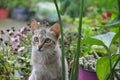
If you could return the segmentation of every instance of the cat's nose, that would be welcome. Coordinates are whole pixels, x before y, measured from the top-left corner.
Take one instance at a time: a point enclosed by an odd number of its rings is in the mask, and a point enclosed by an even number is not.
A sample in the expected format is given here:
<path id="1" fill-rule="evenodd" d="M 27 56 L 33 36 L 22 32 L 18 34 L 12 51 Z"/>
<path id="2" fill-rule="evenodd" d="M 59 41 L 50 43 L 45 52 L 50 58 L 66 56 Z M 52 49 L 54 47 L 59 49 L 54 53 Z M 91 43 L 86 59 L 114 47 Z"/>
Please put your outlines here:
<path id="1" fill-rule="evenodd" d="M 42 45 L 38 46 L 38 51 L 41 51 L 42 47 Z"/>
<path id="2" fill-rule="evenodd" d="M 40 44 L 39 43 L 38 50 L 39 51 L 43 51 L 41 49 L 43 48 L 44 44 L 44 43 Z"/>

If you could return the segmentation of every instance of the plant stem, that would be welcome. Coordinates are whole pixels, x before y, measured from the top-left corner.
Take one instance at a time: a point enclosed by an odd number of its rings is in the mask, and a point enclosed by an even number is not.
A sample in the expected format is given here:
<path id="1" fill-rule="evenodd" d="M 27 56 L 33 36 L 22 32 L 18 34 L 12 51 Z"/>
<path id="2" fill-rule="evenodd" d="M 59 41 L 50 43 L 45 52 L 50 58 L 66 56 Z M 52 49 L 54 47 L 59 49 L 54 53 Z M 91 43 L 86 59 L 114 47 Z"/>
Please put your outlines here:
<path id="1" fill-rule="evenodd" d="M 116 60 L 116 65 L 114 66 L 116 66 L 118 62 L 119 64 L 119 69 L 120 67 L 120 34 L 119 36 L 119 57 L 117 62 Z M 120 0 L 118 0 L 118 7 L 119 15 L 118 20 L 120 20 Z M 120 32 L 120 24 L 119 26 L 119 34 Z"/>
<path id="2" fill-rule="evenodd" d="M 84 4 L 84 0 L 79 0 L 81 1 L 80 4 L 81 2 L 80 10 L 79 23 L 78 31 L 78 35 L 77 48 L 75 56 L 75 57 L 74 61 L 75 59 L 74 64 L 74 76 L 73 74 L 74 78 L 72 76 L 72 80 L 78 80 L 78 76 L 79 66 L 79 59 L 81 52 L 81 43 L 82 29 L 82 22 L 83 12 Z"/>
<path id="3" fill-rule="evenodd" d="M 110 75 L 113 75 L 113 72 L 118 63 L 119 63 L 120 59 L 120 54 L 117 60 L 113 66 L 112 69 L 112 73 L 111 73 L 107 76 L 106 80 L 110 80 L 108 79 L 112 76 Z"/>
<path id="4" fill-rule="evenodd" d="M 118 63 L 119 63 L 119 69 L 120 67 L 120 34 L 119 37 L 119 56 L 117 60 L 113 66 L 112 69 L 113 72 L 114 70 Z M 118 0 L 118 20 L 120 20 L 120 0 Z M 107 78 L 106 80 L 108 80 L 112 74 L 113 73 L 110 73 Z M 120 25 L 119 27 L 119 34 L 120 32 Z"/>
<path id="5" fill-rule="evenodd" d="M 120 14 L 120 0 L 118 0 L 118 10 Z"/>
<path id="6" fill-rule="evenodd" d="M 111 53 L 110 49 L 107 48 L 107 51 L 109 55 L 110 68 L 110 72 L 111 76 L 110 76 L 112 80 L 114 80 L 114 77 L 112 67 L 112 60 Z M 108 77 L 108 79 L 109 79 L 109 78 Z"/>
<path id="7" fill-rule="evenodd" d="M 61 19 L 60 12 L 58 8 L 57 2 L 58 1 L 54 0 L 54 4 L 55 4 L 58 16 L 60 25 L 60 29 L 61 37 L 62 49 L 62 80 L 65 80 L 65 62 L 64 55 L 65 57 L 64 48 L 64 41 L 63 32 L 63 28 Z"/>

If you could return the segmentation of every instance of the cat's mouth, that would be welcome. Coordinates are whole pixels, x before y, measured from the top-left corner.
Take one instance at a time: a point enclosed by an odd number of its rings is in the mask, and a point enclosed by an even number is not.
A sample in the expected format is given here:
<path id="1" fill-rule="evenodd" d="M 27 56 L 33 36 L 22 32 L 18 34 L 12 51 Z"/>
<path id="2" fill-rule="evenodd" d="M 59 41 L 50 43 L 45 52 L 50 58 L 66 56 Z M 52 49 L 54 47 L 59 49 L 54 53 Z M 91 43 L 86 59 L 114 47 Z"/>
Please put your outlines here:
<path id="1" fill-rule="evenodd" d="M 41 52 L 44 50 L 42 48 L 38 48 L 38 51 Z"/>
<path id="2" fill-rule="evenodd" d="M 40 52 L 44 51 L 40 49 L 41 50 L 38 49 L 39 53 Z"/>

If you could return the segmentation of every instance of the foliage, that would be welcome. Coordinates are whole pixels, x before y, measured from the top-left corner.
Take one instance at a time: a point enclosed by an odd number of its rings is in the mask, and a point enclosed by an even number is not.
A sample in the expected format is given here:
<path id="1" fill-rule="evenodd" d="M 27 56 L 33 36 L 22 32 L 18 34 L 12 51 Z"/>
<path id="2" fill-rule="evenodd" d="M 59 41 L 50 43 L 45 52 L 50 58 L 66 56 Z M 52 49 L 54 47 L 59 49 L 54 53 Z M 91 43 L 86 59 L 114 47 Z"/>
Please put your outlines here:
<path id="1" fill-rule="evenodd" d="M 36 6 L 39 1 L 40 0 L 31 0 L 27 1 L 23 0 L 13 0 L 9 2 L 9 8 L 11 12 L 14 7 L 25 8 L 29 9 L 29 11 L 34 12 L 32 11 L 37 11 L 37 7 Z"/>
<path id="2" fill-rule="evenodd" d="M 117 42 L 116 39 L 118 39 L 119 32 L 115 32 L 114 34 L 114 32 L 110 32 L 110 29 L 109 32 L 107 30 L 106 31 L 107 32 L 104 32 L 102 31 L 98 32 L 99 35 L 92 37 L 90 37 L 89 32 L 88 34 L 89 36 L 83 36 L 83 45 L 84 43 L 86 48 L 87 47 L 86 44 L 90 44 L 90 48 L 93 44 L 96 45 L 100 45 L 104 46 L 105 50 L 106 49 L 108 57 L 108 58 L 104 60 L 108 61 L 107 60 L 109 61 L 105 64 L 109 66 L 105 66 L 104 72 L 105 71 L 108 69 L 109 69 L 107 73 L 105 75 L 99 72 L 101 71 L 98 70 L 101 70 L 101 67 L 98 68 L 98 66 L 97 69 L 98 78 L 101 79 L 100 76 L 102 76 L 100 75 L 104 76 L 104 78 L 107 77 L 108 74 L 111 74 L 112 77 L 109 78 L 115 79 L 113 78 L 116 77 L 113 72 L 116 71 L 112 68 L 113 64 L 113 61 L 112 61 L 114 57 L 113 58 L 112 55 L 114 56 L 115 53 L 116 55 L 116 51 L 114 51 L 114 54 L 109 51 L 111 51 L 110 49 L 111 45 L 116 45 L 112 43 Z M 118 14 L 118 18 L 112 22 L 106 25 L 101 26 L 103 29 L 103 27 L 107 28 L 107 26 L 114 26 L 112 25 L 119 27 L 119 16 Z M 64 15 L 64 11 L 68 10 L 68 8 L 70 4 L 65 4 L 69 2 L 69 0 L 63 0 L 63 3 L 60 4 L 64 6 L 60 9 L 63 11 L 62 15 L 63 13 Z M 114 63 L 116 63 L 116 65 L 119 61 L 118 55 L 116 59 L 115 57 Z M 102 59 L 101 57 L 98 61 L 98 62 L 97 66 L 103 65 L 102 64 L 102 60 L 100 64 L 100 60 Z M 78 9 L 71 9 L 76 11 L 72 11 L 74 12 L 78 13 L 76 12 L 80 10 Z M 97 7 L 95 8 L 102 9 L 101 12 L 102 12 L 106 11 L 101 8 L 99 8 Z M 102 15 L 103 19 L 105 19 L 104 15 L 109 13 L 106 13 Z M 104 6 L 105 9 L 105 7 L 108 8 L 109 4 L 105 6 Z M 103 4 L 100 4 L 99 7 L 104 7 L 102 6 L 101 5 Z M 98 14 L 97 12 L 101 11 L 99 10 L 98 9 L 96 13 Z M 99 28 L 101 27 L 97 28 L 100 30 L 103 30 Z M 110 2 L 111 4 L 111 1 L 109 0 L 108 3 Z M 104 5 L 105 2 L 103 1 L 102 1 Z M 100 34 L 101 33 L 101 32 L 106 34 Z M 117 2 L 113 3 L 113 4 L 117 4 L 115 3 Z M 76 23 L 78 24 L 78 20 Z M 76 62 L 73 64 L 77 64 Z M 74 2 L 76 0 L 72 1 Z M 74 6 L 71 7 L 74 8 Z M 113 10 L 115 8 L 114 6 Z M 111 27 L 112 29 L 114 28 L 112 27 Z M 95 5 L 97 6 L 96 3 Z M 67 21 L 69 21 L 68 19 Z M 93 22 L 92 24 L 94 24 Z M 102 24 L 104 24 L 103 22 Z M 84 33 L 82 34 L 84 35 Z M 91 8 L 92 10 L 92 7 Z M 93 51 L 94 53 L 94 50 Z M 115 68 L 115 65 L 114 66 Z M 73 77 L 73 74 L 72 75 Z M 103 80 L 105 79 L 102 79 Z"/>
<path id="3" fill-rule="evenodd" d="M 114 12 L 117 12 L 115 10 L 117 6 L 115 6 L 117 3 L 117 1 L 114 1 L 114 2 L 111 0 L 105 0 L 107 1 L 104 0 L 99 0 L 101 1 L 97 0 L 85 0 L 86 4 L 84 6 L 84 13 L 87 14 L 86 12 L 89 12 L 88 16 L 89 15 L 92 13 L 94 13 L 94 15 L 98 13 L 99 12 L 100 13 L 105 12 L 111 10 Z M 73 1 L 67 0 L 61 0 L 61 12 L 62 14 L 66 13 L 72 17 L 75 18 L 73 17 L 78 17 L 79 15 L 79 8 L 80 2 L 77 0 L 71 0 Z M 107 5 L 106 3 L 107 2 Z"/>
<path id="4" fill-rule="evenodd" d="M 21 28 L 19 31 L 18 31 L 13 28 L 12 29 L 2 30 L 0 32 L 0 71 L 1 69 L 0 74 L 0 79 L 4 79 L 7 80 L 7 79 L 9 80 L 22 79 L 22 78 L 27 79 L 31 70 L 30 65 L 30 56 L 31 52 L 30 47 L 31 49 L 30 40 L 31 36 L 28 28 L 26 27 Z"/>
<path id="5" fill-rule="evenodd" d="M 0 0 L 0 8 L 8 8 L 9 6 L 9 2 L 12 0 Z"/>
<path id="6" fill-rule="evenodd" d="M 110 64 L 109 57 L 107 56 L 103 57 L 102 58 L 98 60 L 96 68 L 97 73 L 98 77 L 99 80 L 106 80 L 106 78 L 110 72 Z M 113 55 L 112 58 L 112 64 L 114 64 L 117 59 L 118 59 L 119 55 Z M 102 64 L 102 65 L 101 66 L 101 64 Z"/>

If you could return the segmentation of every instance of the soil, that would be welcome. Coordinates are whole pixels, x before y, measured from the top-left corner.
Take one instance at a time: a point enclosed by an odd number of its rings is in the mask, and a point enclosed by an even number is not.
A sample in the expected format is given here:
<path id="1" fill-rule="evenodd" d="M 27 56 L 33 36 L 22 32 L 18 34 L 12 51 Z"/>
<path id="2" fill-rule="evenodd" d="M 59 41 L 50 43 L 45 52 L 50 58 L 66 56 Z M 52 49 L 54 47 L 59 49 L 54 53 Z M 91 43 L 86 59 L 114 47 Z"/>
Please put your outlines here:
<path id="1" fill-rule="evenodd" d="M 16 28 L 14 29 L 19 29 L 23 27 L 23 26 L 27 26 L 28 22 L 20 21 L 19 21 L 12 19 L 0 19 L 0 30 L 3 29 L 1 30 L 6 29 L 10 29 L 12 27 Z"/>

